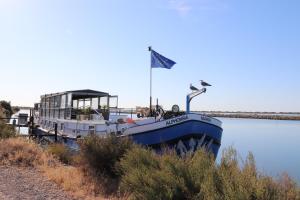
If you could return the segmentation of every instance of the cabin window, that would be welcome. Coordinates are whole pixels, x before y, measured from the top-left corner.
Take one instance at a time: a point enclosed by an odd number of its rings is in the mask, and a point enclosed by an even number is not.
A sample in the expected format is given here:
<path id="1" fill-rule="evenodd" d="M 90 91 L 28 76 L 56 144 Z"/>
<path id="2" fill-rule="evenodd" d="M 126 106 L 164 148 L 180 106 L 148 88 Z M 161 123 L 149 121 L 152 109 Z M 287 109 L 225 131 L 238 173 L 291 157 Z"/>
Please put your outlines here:
<path id="1" fill-rule="evenodd" d="M 59 108 L 60 106 L 61 100 L 61 96 L 58 96 L 54 97 L 54 106 L 55 108 Z"/>
<path id="2" fill-rule="evenodd" d="M 73 100 L 73 108 L 78 108 L 78 101 L 77 100 Z"/>
<path id="3" fill-rule="evenodd" d="M 82 109 L 83 108 L 85 107 L 85 100 L 83 99 L 79 99 L 78 102 L 78 108 Z"/>
<path id="4" fill-rule="evenodd" d="M 93 98 L 92 101 L 92 107 L 91 105 L 92 109 L 98 109 L 98 98 Z"/>
<path id="5" fill-rule="evenodd" d="M 107 106 L 108 102 L 108 97 L 101 97 L 100 100 L 100 105 L 101 109 L 107 108 L 108 104 Z"/>
<path id="6" fill-rule="evenodd" d="M 66 107 L 71 107 L 72 105 L 72 93 L 69 93 L 67 97 L 67 103 Z"/>
<path id="7" fill-rule="evenodd" d="M 50 117 L 49 103 L 49 98 L 45 98 L 45 115 L 43 116 L 47 117 Z"/>
<path id="8" fill-rule="evenodd" d="M 53 104 L 54 108 L 53 106 L 54 113 L 53 116 L 54 118 L 58 118 L 59 116 L 60 101 L 61 96 L 57 96 L 53 97 L 53 102 L 54 100 Z"/>
<path id="9" fill-rule="evenodd" d="M 118 106 L 118 97 L 116 96 L 110 96 L 109 101 L 109 107 L 112 108 L 117 108 Z"/>
<path id="10" fill-rule="evenodd" d="M 65 110 L 64 109 L 60 109 L 60 114 L 59 118 L 64 119 L 64 118 L 65 114 L 64 116 Z"/>
<path id="11" fill-rule="evenodd" d="M 50 118 L 54 118 L 55 117 L 54 113 L 55 115 L 55 109 L 54 111 L 55 105 L 54 107 L 55 103 L 55 97 L 51 97 L 50 99 L 49 97 L 50 101 L 49 105 L 51 106 L 49 106 L 50 112 Z"/>
<path id="12" fill-rule="evenodd" d="M 59 109 L 55 109 L 54 118 L 58 118 L 59 116 Z"/>
<path id="13" fill-rule="evenodd" d="M 61 101 L 60 108 L 64 109 L 66 105 L 66 95 L 62 95 L 61 97 Z"/>

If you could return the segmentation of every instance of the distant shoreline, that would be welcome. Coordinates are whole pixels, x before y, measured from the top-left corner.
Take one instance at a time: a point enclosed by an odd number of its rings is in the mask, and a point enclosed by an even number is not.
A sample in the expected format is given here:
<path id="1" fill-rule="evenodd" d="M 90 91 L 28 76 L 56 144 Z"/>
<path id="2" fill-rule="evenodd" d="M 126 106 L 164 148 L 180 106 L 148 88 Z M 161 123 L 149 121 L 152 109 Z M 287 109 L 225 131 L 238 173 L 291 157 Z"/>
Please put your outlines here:
<path id="1" fill-rule="evenodd" d="M 202 111 L 197 111 L 195 112 L 203 113 L 211 117 L 215 117 L 232 118 L 238 118 L 255 119 L 259 119 L 278 120 L 300 120 L 300 113 L 296 112 L 279 112 L 281 113 L 275 112 L 226 112 Z"/>
<path id="2" fill-rule="evenodd" d="M 254 119 L 259 119 L 278 120 L 300 120 L 300 112 L 258 112 L 238 111 L 233 111 L 235 112 L 229 111 L 192 111 L 190 112 L 201 113 L 211 117 L 216 117 L 231 118 L 235 118 Z M 136 110 L 132 108 L 120 108 L 123 109 L 121 113 L 125 113 L 129 114 L 132 112 L 134 115 L 136 112 Z M 21 107 L 25 109 L 27 108 L 23 107 Z M 127 110 L 126 113 L 124 110 Z"/>

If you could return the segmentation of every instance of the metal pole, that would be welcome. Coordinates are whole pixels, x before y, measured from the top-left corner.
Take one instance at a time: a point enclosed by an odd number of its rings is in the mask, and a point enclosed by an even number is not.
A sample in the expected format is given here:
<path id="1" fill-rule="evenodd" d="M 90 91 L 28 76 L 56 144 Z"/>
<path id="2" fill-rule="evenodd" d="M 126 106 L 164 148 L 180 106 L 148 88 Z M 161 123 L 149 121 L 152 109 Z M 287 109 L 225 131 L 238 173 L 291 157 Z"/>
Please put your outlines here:
<path id="1" fill-rule="evenodd" d="M 57 142 L 57 128 L 58 126 L 56 122 L 55 124 L 54 130 L 55 132 L 55 142 Z"/>
<path id="2" fill-rule="evenodd" d="M 206 88 L 202 88 L 202 89 L 196 92 L 193 92 L 187 95 L 186 98 L 186 113 L 189 114 L 190 112 L 190 103 L 193 98 L 201 94 L 206 92 Z"/>
<path id="3" fill-rule="evenodd" d="M 156 122 L 156 118 L 158 111 L 158 97 L 156 100 L 156 107 L 155 111 L 156 109 L 155 114 L 155 120 Z"/>
<path id="4" fill-rule="evenodd" d="M 188 94 L 186 97 L 186 113 L 189 114 L 190 112 L 190 97 Z"/>
<path id="5" fill-rule="evenodd" d="M 31 119 L 32 121 L 31 115 L 32 117 L 32 111 L 33 110 L 29 109 L 30 113 L 29 111 L 29 122 L 27 122 L 28 124 L 28 134 L 31 135 L 32 133 L 32 123 Z M 20 126 L 18 132 L 19 130 L 19 135 L 20 133 Z"/>
<path id="6" fill-rule="evenodd" d="M 152 71 L 151 60 L 150 61 L 150 117 L 152 117 Z M 149 50 L 151 53 L 152 50 L 151 46 L 149 46 Z M 151 59 L 151 55 L 150 58 Z"/>
<path id="7" fill-rule="evenodd" d="M 150 117 L 152 117 L 152 69 L 150 66 Z"/>
<path id="8" fill-rule="evenodd" d="M 32 114 L 30 117 L 30 120 L 29 125 L 30 123 L 29 128 L 29 134 L 32 135 L 33 134 L 34 122 L 34 118 Z M 32 113 L 33 114 L 33 110 Z"/>

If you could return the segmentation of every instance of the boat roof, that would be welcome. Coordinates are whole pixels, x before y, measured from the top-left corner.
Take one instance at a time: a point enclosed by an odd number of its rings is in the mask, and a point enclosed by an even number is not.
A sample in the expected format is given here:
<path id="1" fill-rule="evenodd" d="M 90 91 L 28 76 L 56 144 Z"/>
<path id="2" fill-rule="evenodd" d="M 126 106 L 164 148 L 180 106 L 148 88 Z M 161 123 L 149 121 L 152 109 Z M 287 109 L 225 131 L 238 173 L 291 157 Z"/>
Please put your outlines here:
<path id="1" fill-rule="evenodd" d="M 109 96 L 109 93 L 99 91 L 88 89 L 84 89 L 80 90 L 73 90 L 57 93 L 46 94 L 41 96 L 43 98 L 52 97 L 60 95 L 68 94 L 72 93 L 73 99 L 89 98 L 96 97 L 100 97 Z"/>

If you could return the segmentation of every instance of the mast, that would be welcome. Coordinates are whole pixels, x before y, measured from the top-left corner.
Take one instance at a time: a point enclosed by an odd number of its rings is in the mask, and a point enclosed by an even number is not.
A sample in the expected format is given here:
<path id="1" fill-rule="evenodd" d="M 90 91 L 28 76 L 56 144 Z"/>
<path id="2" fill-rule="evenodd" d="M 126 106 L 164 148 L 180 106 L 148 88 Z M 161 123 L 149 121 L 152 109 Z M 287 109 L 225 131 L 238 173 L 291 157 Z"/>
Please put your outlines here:
<path id="1" fill-rule="evenodd" d="M 150 117 L 152 117 L 152 71 L 151 60 L 150 61 L 150 108 L 149 106 L 150 110 Z M 150 52 L 151 54 L 152 50 L 151 45 L 150 47 L 149 45 L 148 49 Z M 151 59 L 151 55 L 150 58 Z"/>

